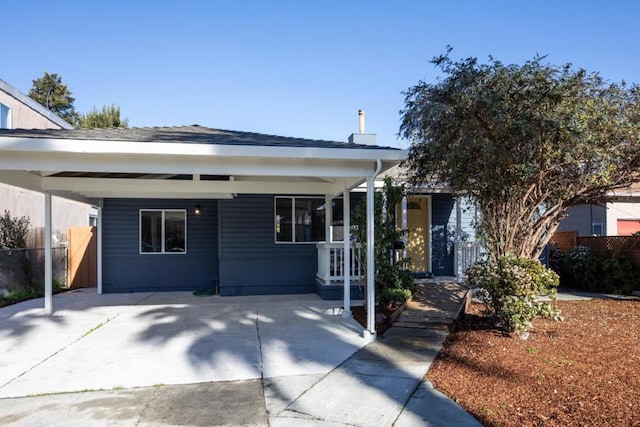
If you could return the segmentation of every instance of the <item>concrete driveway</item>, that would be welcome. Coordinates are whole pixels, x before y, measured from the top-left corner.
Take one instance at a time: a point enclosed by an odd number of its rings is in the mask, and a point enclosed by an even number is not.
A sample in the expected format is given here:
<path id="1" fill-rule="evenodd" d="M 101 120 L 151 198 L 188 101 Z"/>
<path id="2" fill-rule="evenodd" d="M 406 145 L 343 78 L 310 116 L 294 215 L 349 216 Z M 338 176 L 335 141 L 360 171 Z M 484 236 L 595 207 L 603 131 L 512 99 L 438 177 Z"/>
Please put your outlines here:
<path id="1" fill-rule="evenodd" d="M 54 316 L 43 316 L 43 301 L 38 299 L 0 309 L 0 398 L 92 390 L 115 390 L 147 386 L 258 379 L 299 375 L 327 374 L 367 343 L 362 337 L 362 327 L 354 320 L 331 314 L 340 302 L 323 301 L 314 295 L 241 297 L 197 297 L 185 292 L 113 294 L 96 295 L 95 289 L 83 289 L 53 296 Z"/>

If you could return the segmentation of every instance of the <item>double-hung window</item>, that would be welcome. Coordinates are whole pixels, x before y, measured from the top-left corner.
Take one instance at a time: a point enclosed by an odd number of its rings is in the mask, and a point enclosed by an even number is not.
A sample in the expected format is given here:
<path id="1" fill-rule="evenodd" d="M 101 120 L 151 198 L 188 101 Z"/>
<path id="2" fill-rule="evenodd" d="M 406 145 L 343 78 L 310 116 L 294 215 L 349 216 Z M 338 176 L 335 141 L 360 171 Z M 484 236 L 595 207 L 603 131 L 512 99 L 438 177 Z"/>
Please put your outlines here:
<path id="1" fill-rule="evenodd" d="M 303 197 L 275 197 L 275 237 L 276 243 L 311 243 L 325 240 L 325 198 Z"/>
<path id="2" fill-rule="evenodd" d="M 140 254 L 152 253 L 173 254 L 182 254 L 186 253 L 186 210 L 156 209 L 140 209 Z"/>

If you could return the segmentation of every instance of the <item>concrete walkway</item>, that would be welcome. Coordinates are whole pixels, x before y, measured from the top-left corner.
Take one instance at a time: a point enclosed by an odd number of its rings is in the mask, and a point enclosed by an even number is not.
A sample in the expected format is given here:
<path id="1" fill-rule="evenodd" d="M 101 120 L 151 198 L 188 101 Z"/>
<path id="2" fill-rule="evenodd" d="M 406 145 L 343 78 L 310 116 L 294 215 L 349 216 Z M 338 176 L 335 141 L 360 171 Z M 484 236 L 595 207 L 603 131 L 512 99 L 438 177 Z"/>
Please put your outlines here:
<path id="1" fill-rule="evenodd" d="M 336 315 L 335 302 L 322 301 L 314 295 L 266 297 L 195 297 L 188 293 L 154 293 L 95 295 L 95 290 L 83 290 L 54 296 L 54 317 L 42 316 L 42 299 L 0 309 L 0 425 L 31 426 L 64 424 L 70 426 L 261 425 L 284 426 L 354 425 L 358 426 L 479 425 L 473 418 L 422 380 L 448 332 L 444 329 L 391 328 L 382 339 L 367 344 L 362 337 L 362 327 L 353 320 Z"/>

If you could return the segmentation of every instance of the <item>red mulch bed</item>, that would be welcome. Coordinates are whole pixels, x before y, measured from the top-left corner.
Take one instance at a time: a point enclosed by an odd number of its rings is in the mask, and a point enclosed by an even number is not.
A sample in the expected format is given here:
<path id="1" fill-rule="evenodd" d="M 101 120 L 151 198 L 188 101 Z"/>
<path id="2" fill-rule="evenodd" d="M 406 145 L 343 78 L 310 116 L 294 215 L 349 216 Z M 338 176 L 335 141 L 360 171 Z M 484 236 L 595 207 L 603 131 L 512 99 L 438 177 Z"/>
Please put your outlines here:
<path id="1" fill-rule="evenodd" d="M 430 368 L 426 378 L 439 390 L 453 399 L 486 426 L 640 426 L 640 301 L 602 300 L 585 301 L 562 301 L 557 304 L 565 321 L 536 320 L 528 340 L 508 337 L 498 331 L 489 329 L 486 319 L 481 316 L 482 304 L 472 304 L 447 339 L 444 347 Z"/>

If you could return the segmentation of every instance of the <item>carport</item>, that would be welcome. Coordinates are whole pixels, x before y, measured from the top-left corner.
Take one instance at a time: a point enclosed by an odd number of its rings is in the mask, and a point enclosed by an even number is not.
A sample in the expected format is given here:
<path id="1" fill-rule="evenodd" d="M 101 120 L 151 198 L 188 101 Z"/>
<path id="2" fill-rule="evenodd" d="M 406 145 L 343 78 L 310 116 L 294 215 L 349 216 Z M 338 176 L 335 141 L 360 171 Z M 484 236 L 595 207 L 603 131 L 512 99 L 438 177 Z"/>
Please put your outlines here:
<path id="1" fill-rule="evenodd" d="M 375 337 L 374 306 L 374 275 L 373 190 L 376 176 L 402 161 L 406 155 L 406 151 L 375 145 L 375 135 L 362 132 L 351 135 L 348 142 L 312 140 L 214 129 L 197 126 L 114 129 L 0 130 L 0 182 L 44 193 L 45 197 L 45 236 L 51 236 L 51 195 L 92 204 L 98 208 L 98 294 L 103 292 L 103 238 L 102 213 L 104 200 L 116 197 L 122 199 L 190 199 L 213 200 L 232 199 L 240 195 L 322 195 L 326 201 L 325 222 L 327 240 L 331 240 L 331 200 L 343 196 L 344 232 L 344 253 L 350 252 L 351 238 L 349 231 L 349 190 L 366 182 L 367 194 L 367 302 L 369 317 L 365 336 Z M 51 238 L 45 240 L 45 288 L 44 311 L 47 316 L 53 314 L 51 255 Z M 349 257 L 344 257 L 344 315 L 349 316 L 350 298 Z"/>

